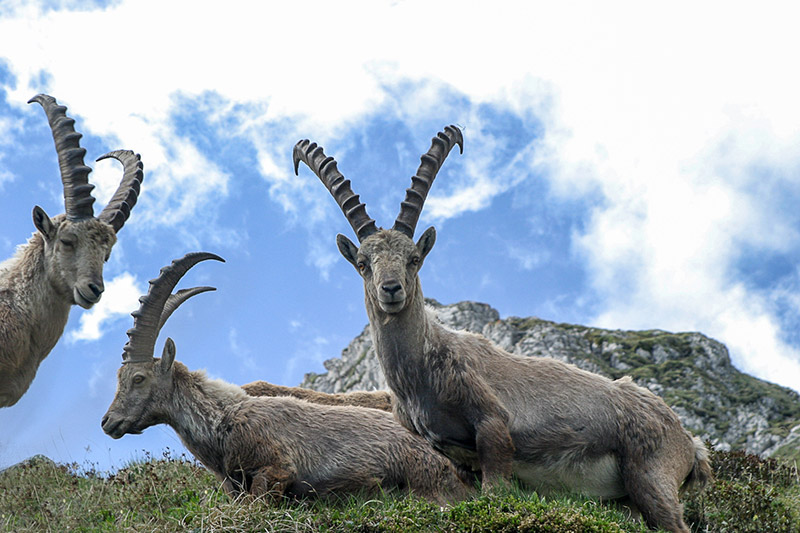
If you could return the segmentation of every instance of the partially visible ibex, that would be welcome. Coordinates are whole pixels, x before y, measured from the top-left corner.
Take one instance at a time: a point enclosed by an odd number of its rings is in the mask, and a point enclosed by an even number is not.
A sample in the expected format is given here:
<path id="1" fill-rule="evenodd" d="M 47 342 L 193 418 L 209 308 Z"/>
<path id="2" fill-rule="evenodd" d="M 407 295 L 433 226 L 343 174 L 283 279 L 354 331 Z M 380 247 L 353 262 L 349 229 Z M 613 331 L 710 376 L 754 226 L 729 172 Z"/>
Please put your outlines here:
<path id="1" fill-rule="evenodd" d="M 345 393 L 324 393 L 300 387 L 290 387 L 277 385 L 264 381 L 256 381 L 240 386 L 249 396 L 289 396 L 324 405 L 343 405 L 356 406 L 377 409 L 388 412 L 392 412 L 391 396 L 388 391 L 357 391 Z"/>
<path id="2" fill-rule="evenodd" d="M 520 357 L 505 352 L 480 335 L 450 330 L 439 323 L 432 313 L 426 312 L 418 273 L 435 240 L 434 227 L 427 229 L 415 245 L 412 239 L 425 198 L 440 167 L 455 144 L 464 149 L 460 130 L 451 125 L 434 137 L 430 150 L 424 154 L 392 230 L 379 229 L 338 169 L 335 161 L 315 144 L 303 139 L 294 148 L 295 173 L 301 160 L 308 165 L 331 192 L 358 237 L 360 248 L 341 234 L 336 237 L 339 250 L 363 277 L 366 307 L 377 355 L 392 393 L 395 415 L 406 428 L 423 436 L 458 465 L 481 471 L 484 488 L 508 482 L 512 474 L 536 490 L 567 489 L 593 497 L 611 499 L 629 496 L 649 526 L 685 532 L 678 487 L 695 482 L 702 485 L 711 474 L 704 445 L 684 429 L 675 413 L 657 396 L 626 378 L 614 381 L 550 358 Z"/>
<path id="3" fill-rule="evenodd" d="M 172 426 L 191 453 L 218 477 L 227 491 L 297 497 L 398 490 L 411 492 L 438 502 L 464 498 L 471 493 L 471 485 L 460 479 L 452 464 L 432 449 L 424 439 L 408 432 L 395 422 L 391 414 L 376 409 L 320 405 L 289 397 L 250 397 L 240 387 L 206 377 L 204 372 L 191 372 L 175 358 L 175 343 L 168 337 L 161 359 L 153 359 L 153 352 L 158 332 L 172 311 L 188 298 L 211 288 L 199 287 L 170 294 L 181 277 L 197 262 L 207 259 L 222 259 L 212 254 L 195 252 L 173 262 L 151 284 L 148 294 L 140 299 L 141 307 L 134 314 L 134 327 L 128 331 L 129 341 L 124 348 L 123 365 L 119 371 L 117 394 L 102 421 L 103 430 L 114 439 L 129 433 L 139 433 L 149 426 L 164 423 Z"/>
<path id="4" fill-rule="evenodd" d="M 143 175 L 140 157 L 129 151 L 114 151 L 100 158 L 113 157 L 125 166 L 121 184 L 105 209 L 95 218 L 93 214 L 92 185 L 88 183 L 89 167 L 84 164 L 85 149 L 79 146 L 80 134 L 73 129 L 74 120 L 66 116 L 66 108 L 47 95 L 38 95 L 29 101 L 41 104 L 45 111 L 53 134 L 63 184 L 66 212 L 51 219 L 39 205 L 33 208 L 33 221 L 37 230 L 25 245 L 20 246 L 13 257 L 0 264 L 0 408 L 14 405 L 28 389 L 42 360 L 47 356 L 60 337 L 66 324 L 71 306 L 75 304 L 88 309 L 100 299 L 104 289 L 103 264 L 108 258 L 119 231 L 136 202 Z"/>

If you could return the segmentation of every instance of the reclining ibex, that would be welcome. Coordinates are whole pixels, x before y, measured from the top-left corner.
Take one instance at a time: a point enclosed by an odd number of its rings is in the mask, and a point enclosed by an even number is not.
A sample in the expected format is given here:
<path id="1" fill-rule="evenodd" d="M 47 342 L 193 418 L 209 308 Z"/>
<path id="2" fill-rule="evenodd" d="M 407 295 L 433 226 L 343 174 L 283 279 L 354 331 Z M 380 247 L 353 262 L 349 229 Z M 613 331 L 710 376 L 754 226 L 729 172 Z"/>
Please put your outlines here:
<path id="1" fill-rule="evenodd" d="M 356 406 L 377 409 L 388 412 L 392 412 L 391 397 L 389 391 L 357 391 L 345 393 L 336 393 L 330 394 L 299 387 L 290 387 L 277 385 L 264 381 L 256 381 L 240 386 L 249 396 L 289 396 L 315 403 L 325 405 L 339 405 Z"/>
<path id="2" fill-rule="evenodd" d="M 113 157 L 125 166 L 121 184 L 105 209 L 95 218 L 93 214 L 92 185 L 88 183 L 89 166 L 84 165 L 85 150 L 79 146 L 80 134 L 73 129 L 74 120 L 66 116 L 66 108 L 58 105 L 54 98 L 46 95 L 39 95 L 30 100 L 43 105 L 53 134 L 63 184 L 66 213 L 51 219 L 40 206 L 33 208 L 33 221 L 37 230 L 25 245 L 20 246 L 13 257 L 0 264 L 0 408 L 14 405 L 28 389 L 42 360 L 47 356 L 60 337 L 66 324 L 71 306 L 75 304 L 87 309 L 100 300 L 103 290 L 103 264 L 108 258 L 119 231 L 136 202 L 143 174 L 139 156 L 129 151 L 114 151 L 100 158 Z"/>
<path id="3" fill-rule="evenodd" d="M 703 442 L 687 433 L 672 410 L 656 395 L 625 378 L 614 381 L 550 358 L 520 357 L 505 352 L 480 335 L 449 330 L 426 311 L 418 273 L 435 240 L 434 227 L 427 229 L 416 244 L 412 240 L 420 212 L 435 175 L 455 144 L 463 150 L 462 132 L 452 125 L 433 138 L 431 148 L 423 157 L 392 229 L 379 229 L 338 169 L 335 161 L 307 139 L 296 143 L 293 156 L 296 174 L 300 160 L 307 164 L 331 192 L 358 237 L 360 248 L 341 234 L 336 237 L 339 250 L 363 277 L 366 307 L 377 355 L 392 393 L 395 415 L 406 428 L 424 437 L 457 464 L 481 471 L 485 489 L 504 483 L 513 475 L 536 490 L 565 489 L 604 499 L 628 498 L 638 508 L 649 526 L 687 532 L 678 496 L 679 486 L 705 482 L 711 474 Z"/>
<path id="4" fill-rule="evenodd" d="M 395 421 L 390 413 L 374 409 L 320 405 L 289 397 L 250 397 L 238 386 L 207 378 L 204 372 L 191 372 L 175 358 L 175 343 L 168 337 L 161 359 L 153 359 L 153 352 L 159 331 L 170 314 L 188 297 L 213 288 L 199 287 L 170 294 L 181 277 L 197 262 L 208 259 L 222 259 L 210 253 L 192 253 L 162 269 L 159 277 L 151 281 L 148 294 L 140 299 L 141 307 L 134 314 L 134 327 L 128 331 L 129 341 L 125 346 L 116 395 L 102 422 L 103 431 L 115 439 L 127 433 L 139 433 L 149 426 L 165 423 L 173 427 L 191 453 L 220 479 L 226 491 L 289 496 L 296 497 L 398 490 L 411 492 L 438 502 L 464 498 L 470 494 L 471 487 L 459 478 L 456 470 L 448 460 L 433 450 L 425 440 L 408 432 Z"/>

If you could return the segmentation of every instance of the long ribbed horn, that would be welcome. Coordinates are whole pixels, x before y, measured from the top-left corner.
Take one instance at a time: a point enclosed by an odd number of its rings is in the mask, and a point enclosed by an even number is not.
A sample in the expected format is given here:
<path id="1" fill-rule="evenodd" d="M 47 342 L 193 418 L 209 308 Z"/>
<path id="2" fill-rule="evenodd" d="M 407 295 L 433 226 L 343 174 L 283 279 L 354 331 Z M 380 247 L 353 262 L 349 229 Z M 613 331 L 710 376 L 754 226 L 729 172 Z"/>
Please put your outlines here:
<path id="1" fill-rule="evenodd" d="M 140 155 L 128 150 L 116 150 L 99 157 L 97 161 L 109 158 L 114 158 L 123 164 L 123 177 L 114 195 L 98 217 L 102 221 L 109 223 L 114 229 L 115 233 L 121 229 L 128 218 L 131 210 L 136 204 L 144 176 L 143 171 L 143 166 Z"/>
<path id="2" fill-rule="evenodd" d="M 210 259 L 225 262 L 222 258 L 213 253 L 203 252 L 194 252 L 174 261 L 168 266 L 162 268 L 158 277 L 150 281 L 150 286 L 147 295 L 141 297 L 139 310 L 133 312 L 134 326 L 127 331 L 129 340 L 123 349 L 123 363 L 152 361 L 154 348 L 158 333 L 163 323 L 161 319 L 171 295 L 173 289 L 186 272 L 199 262 Z M 184 293 L 184 297 L 171 310 L 167 310 L 165 321 L 173 310 L 192 294 Z"/>
<path id="3" fill-rule="evenodd" d="M 28 103 L 37 102 L 42 106 L 46 113 L 53 136 L 57 153 L 64 192 L 66 216 L 68 220 L 75 221 L 93 217 L 93 199 L 91 192 L 94 186 L 88 183 L 88 175 L 92 169 L 84 164 L 85 149 L 80 146 L 79 141 L 82 135 L 74 130 L 74 120 L 66 115 L 67 108 L 58 104 L 52 96 L 40 94 L 28 100 Z"/>
<path id="4" fill-rule="evenodd" d="M 416 226 L 424 203 L 431 186 L 441 166 L 453 147 L 457 144 L 463 154 L 463 139 L 461 131 L 457 126 L 449 125 L 432 139 L 432 145 L 428 152 L 421 156 L 421 163 L 416 174 L 412 178 L 412 186 L 406 190 L 406 198 L 401 204 L 401 209 L 392 229 L 402 232 L 413 239 Z"/>
<path id="5" fill-rule="evenodd" d="M 353 192 L 350 186 L 350 180 L 346 179 L 338 170 L 336 161 L 331 157 L 326 157 L 322 147 L 306 139 L 298 142 L 293 148 L 293 161 L 295 174 L 298 174 L 299 162 L 303 161 L 317 176 L 331 193 L 354 230 L 360 242 L 377 231 L 375 221 L 367 215 L 365 204 L 360 201 L 359 196 Z"/>
<path id="6" fill-rule="evenodd" d="M 216 287 L 204 286 L 199 286 L 180 290 L 175 293 L 170 295 L 167 300 L 162 311 L 155 336 L 157 338 L 166 321 L 177 308 L 188 299 L 198 294 L 210 291 L 215 291 Z"/>

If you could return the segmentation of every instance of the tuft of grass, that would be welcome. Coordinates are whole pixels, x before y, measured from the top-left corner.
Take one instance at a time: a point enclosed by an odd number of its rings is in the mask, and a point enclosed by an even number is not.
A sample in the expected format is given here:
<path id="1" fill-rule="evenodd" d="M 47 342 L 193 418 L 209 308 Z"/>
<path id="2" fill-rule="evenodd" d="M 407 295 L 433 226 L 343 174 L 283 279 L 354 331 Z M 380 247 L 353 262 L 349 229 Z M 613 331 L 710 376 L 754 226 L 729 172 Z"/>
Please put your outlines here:
<path id="1" fill-rule="evenodd" d="M 280 532 L 356 532 L 367 533 L 431 531 L 450 533 L 487 532 L 611 533 L 648 531 L 643 525 L 631 520 L 628 513 L 618 505 L 601 503 L 572 495 L 546 498 L 517 487 L 485 495 L 444 508 L 415 497 L 386 494 L 378 498 L 354 497 L 316 501 L 291 501 L 226 495 L 213 475 L 192 460 L 166 452 L 156 459 L 148 454 L 112 473 L 97 472 L 92 466 L 58 465 L 39 456 L 0 474 L 0 532 L 82 531 L 237 532 L 261 531 Z M 716 479 L 704 493 L 685 495 L 686 520 L 695 532 L 800 531 L 800 480 L 796 466 L 737 452 L 712 452 Z"/>
<path id="2" fill-rule="evenodd" d="M 703 493 L 695 494 L 686 502 L 686 520 L 693 523 L 693 531 L 744 532 L 800 532 L 800 477 L 796 463 L 789 463 L 774 459 L 765 459 L 741 451 L 727 452 L 711 451 L 711 458 L 716 478 Z"/>

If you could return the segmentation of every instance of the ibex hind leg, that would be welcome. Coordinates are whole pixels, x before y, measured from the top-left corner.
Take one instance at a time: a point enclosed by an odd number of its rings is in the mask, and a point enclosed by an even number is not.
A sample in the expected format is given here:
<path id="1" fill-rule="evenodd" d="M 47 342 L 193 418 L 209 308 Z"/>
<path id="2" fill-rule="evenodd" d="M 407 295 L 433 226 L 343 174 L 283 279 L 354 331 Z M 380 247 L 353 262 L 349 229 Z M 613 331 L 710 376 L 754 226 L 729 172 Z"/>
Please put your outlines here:
<path id="1" fill-rule="evenodd" d="M 639 468 L 626 468 L 624 474 L 625 487 L 628 491 L 630 500 L 634 507 L 639 511 L 644 522 L 651 528 L 661 528 L 667 531 L 678 533 L 686 533 L 690 531 L 683 520 L 683 507 L 678 498 L 678 491 L 673 477 L 650 469 L 646 465 Z"/>
<path id="2" fill-rule="evenodd" d="M 269 495 L 277 500 L 285 495 L 294 478 L 293 473 L 288 470 L 275 466 L 265 466 L 256 471 L 252 477 L 249 488 L 249 493 L 255 496 Z"/>
<path id="3" fill-rule="evenodd" d="M 488 490 L 502 489 L 510 487 L 514 450 L 514 446 L 505 421 L 498 417 L 485 419 L 476 426 L 476 446 L 482 473 L 482 490 Z"/>

